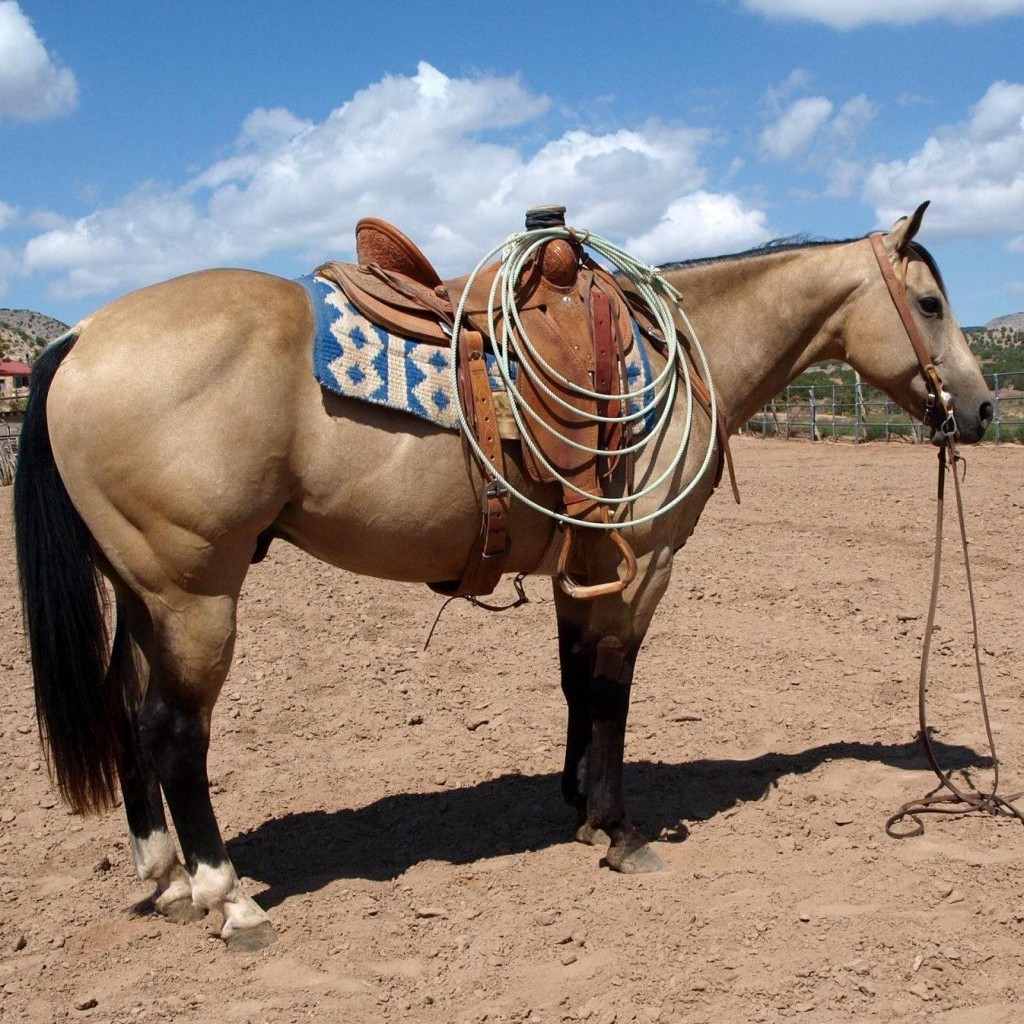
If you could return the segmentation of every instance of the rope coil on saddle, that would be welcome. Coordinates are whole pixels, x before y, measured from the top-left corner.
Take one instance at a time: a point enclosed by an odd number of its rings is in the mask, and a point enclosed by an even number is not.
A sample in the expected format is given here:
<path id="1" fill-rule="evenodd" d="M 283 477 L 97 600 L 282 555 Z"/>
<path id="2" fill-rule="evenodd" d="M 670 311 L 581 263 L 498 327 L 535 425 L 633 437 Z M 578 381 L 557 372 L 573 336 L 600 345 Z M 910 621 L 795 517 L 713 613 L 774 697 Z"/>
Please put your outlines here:
<path id="1" fill-rule="evenodd" d="M 559 224 L 559 214 L 539 214 L 527 223 L 540 225 L 512 235 L 504 243 L 491 249 L 473 269 L 455 314 L 451 340 L 452 355 L 450 377 L 457 415 L 464 436 L 489 478 L 532 509 L 567 526 L 616 531 L 625 523 L 639 525 L 655 520 L 685 500 L 702 479 L 713 459 L 716 441 L 714 428 L 709 433 L 708 446 L 697 474 L 675 497 L 645 515 L 580 519 L 538 504 L 513 486 L 489 461 L 476 439 L 465 412 L 458 373 L 458 345 L 468 297 L 474 282 L 490 261 L 501 253 L 501 265 L 489 291 L 487 321 L 498 370 L 508 397 L 510 409 L 524 443 L 538 463 L 566 489 L 613 512 L 652 494 L 674 475 L 689 450 L 693 420 L 693 394 L 690 367 L 677 338 L 672 308 L 677 309 L 687 330 L 710 393 L 712 425 L 717 421 L 717 402 L 705 353 L 680 303 L 681 294 L 663 278 L 657 268 L 646 265 L 602 237 Z M 546 362 L 532 345 L 516 305 L 516 289 L 525 268 L 539 248 L 557 238 L 595 250 L 629 281 L 652 310 L 666 343 L 666 365 L 653 379 L 622 395 L 621 415 L 604 415 L 579 409 L 556 394 L 541 376 L 545 374 L 567 392 L 588 400 L 607 400 L 607 394 L 575 384 Z M 671 418 L 681 377 L 687 404 L 682 435 L 667 468 L 655 479 L 618 497 L 591 493 L 566 478 L 546 457 L 533 436 L 537 426 L 552 433 L 571 448 L 599 457 L 634 454 L 659 441 Z M 527 405 L 513 377 L 513 362 L 556 405 L 596 424 L 615 424 L 627 428 L 657 412 L 657 418 L 636 443 L 613 450 L 587 446 L 557 432 Z"/>

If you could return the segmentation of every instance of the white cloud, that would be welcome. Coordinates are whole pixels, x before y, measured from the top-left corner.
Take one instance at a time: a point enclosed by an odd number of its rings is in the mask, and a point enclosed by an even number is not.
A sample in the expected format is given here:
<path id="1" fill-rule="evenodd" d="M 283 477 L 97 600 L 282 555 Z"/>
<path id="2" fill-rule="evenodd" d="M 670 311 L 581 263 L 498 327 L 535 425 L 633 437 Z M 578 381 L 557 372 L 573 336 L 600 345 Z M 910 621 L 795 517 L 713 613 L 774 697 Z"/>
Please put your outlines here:
<path id="1" fill-rule="evenodd" d="M 644 233 L 627 239 L 626 248 L 638 258 L 652 264 L 741 250 L 766 242 L 771 236 L 767 229 L 764 211 L 746 207 L 736 196 L 699 191 L 673 201 L 655 226 Z"/>
<path id="2" fill-rule="evenodd" d="M 256 110 L 246 119 L 231 156 L 201 170 L 177 188 L 144 184 L 121 200 L 76 221 L 40 233 L 26 244 L 23 261 L 30 272 L 59 276 L 52 289 L 63 298 L 108 293 L 207 265 L 249 265 L 270 255 L 286 253 L 310 266 L 326 258 L 351 256 L 353 223 L 361 216 L 376 215 L 392 220 L 419 242 L 443 274 L 463 272 L 510 231 L 520 228 L 527 207 L 549 203 L 566 204 L 570 223 L 613 237 L 633 234 L 671 240 L 671 223 L 688 208 L 675 205 L 705 184 L 700 152 L 713 140 L 707 132 L 653 122 L 636 129 L 596 134 L 581 130 L 568 131 L 529 153 L 511 131 L 524 124 L 533 139 L 550 104 L 546 97 L 529 92 L 516 77 L 450 78 L 423 62 L 414 76 L 389 76 L 359 92 L 320 123 L 307 123 L 285 110 Z M 760 211 L 744 210 L 733 197 L 696 194 L 688 202 L 718 203 L 718 219 L 701 228 L 708 253 L 748 242 Z M 665 253 L 665 258 L 684 256 L 682 249 Z"/>
<path id="3" fill-rule="evenodd" d="M 743 5 L 748 9 L 771 18 L 811 20 L 839 29 L 850 29 L 873 23 L 904 25 L 935 19 L 945 19 L 960 23 L 981 21 L 1024 12 L 1024 0 L 898 0 L 779 0 L 742 0 Z"/>
<path id="4" fill-rule="evenodd" d="M 0 231 L 4 231 L 13 226 L 19 215 L 19 209 L 0 200 Z"/>
<path id="5" fill-rule="evenodd" d="M 0 245 L 0 296 L 4 296 L 8 288 L 9 281 L 18 271 L 18 267 L 19 263 L 14 253 Z"/>
<path id="6" fill-rule="evenodd" d="M 833 103 L 823 96 L 798 99 L 782 112 L 774 123 L 765 128 L 760 135 L 759 150 L 766 159 L 777 161 L 789 161 L 805 155 L 810 148 L 816 136 L 832 114 Z"/>
<path id="7" fill-rule="evenodd" d="M 843 162 L 849 164 L 849 154 L 866 126 L 875 117 L 876 108 L 863 93 L 847 101 L 833 114 L 835 104 L 825 96 L 806 97 L 794 101 L 784 108 L 779 106 L 778 100 L 789 88 L 785 86 L 767 90 L 765 104 L 775 115 L 774 121 L 761 131 L 759 149 L 762 159 L 776 162 L 793 161 L 810 155 L 810 164 L 822 168 L 830 163 Z"/>
<path id="8" fill-rule="evenodd" d="M 61 66 L 48 52 L 16 0 L 0 0 L 0 118 L 40 119 L 58 116 L 74 109 L 77 102 L 77 85 L 73 71 Z"/>
<path id="9" fill-rule="evenodd" d="M 877 164 L 868 172 L 862 197 L 875 207 L 878 223 L 885 224 L 915 208 L 924 198 L 933 200 L 928 215 L 929 232 L 964 237 L 988 237 L 1024 232 L 1024 84 L 994 82 L 963 123 L 941 127 L 907 160 Z"/>

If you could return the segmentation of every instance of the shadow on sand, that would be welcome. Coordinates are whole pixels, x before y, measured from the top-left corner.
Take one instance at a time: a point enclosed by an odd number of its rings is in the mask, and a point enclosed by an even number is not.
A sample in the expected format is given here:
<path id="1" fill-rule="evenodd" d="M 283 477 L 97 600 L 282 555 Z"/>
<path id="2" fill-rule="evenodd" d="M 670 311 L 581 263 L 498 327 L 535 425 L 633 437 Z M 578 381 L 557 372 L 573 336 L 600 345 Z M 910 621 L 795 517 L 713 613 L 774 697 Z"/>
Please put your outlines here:
<path id="1" fill-rule="evenodd" d="M 561 801 L 558 774 L 506 775 L 466 787 L 435 792 L 394 794 L 361 808 L 294 813 L 270 820 L 228 842 L 229 853 L 239 873 L 261 880 L 270 887 L 259 894 L 259 903 L 269 909 L 293 895 L 313 892 L 340 878 L 392 879 L 420 861 L 440 860 L 458 864 L 557 845 L 570 839 L 574 816 Z M 829 761 L 853 760 L 883 764 L 915 772 L 929 768 L 916 740 L 907 744 L 891 745 L 837 742 L 790 754 L 768 753 L 749 760 L 704 760 L 680 763 L 640 762 L 625 765 L 626 802 L 637 824 L 651 838 L 668 828 L 678 839 L 686 836 L 685 821 L 708 820 L 738 803 L 763 799 L 783 777 L 804 774 Z M 967 747 L 933 742 L 941 764 L 951 770 L 988 765 L 988 759 Z"/>

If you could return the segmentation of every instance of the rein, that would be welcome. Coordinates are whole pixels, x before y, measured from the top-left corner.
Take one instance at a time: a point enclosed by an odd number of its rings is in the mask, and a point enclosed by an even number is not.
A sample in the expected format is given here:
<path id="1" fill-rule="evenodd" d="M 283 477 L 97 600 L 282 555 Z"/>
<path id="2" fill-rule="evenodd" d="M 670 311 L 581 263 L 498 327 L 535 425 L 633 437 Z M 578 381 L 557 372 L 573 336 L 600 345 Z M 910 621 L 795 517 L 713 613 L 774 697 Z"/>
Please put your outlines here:
<path id="1" fill-rule="evenodd" d="M 920 738 L 929 763 L 940 784 L 920 799 L 905 803 L 886 821 L 885 830 L 892 838 L 910 838 L 924 833 L 922 814 L 964 814 L 977 812 L 1018 818 L 1024 826 L 1024 816 L 1013 802 L 1023 794 L 1017 793 L 1007 798 L 997 795 L 1000 767 L 990 720 L 980 658 L 980 642 L 977 611 L 970 565 L 960 482 L 955 465 L 964 461 L 956 450 L 952 433 L 944 435 L 938 454 L 939 462 L 935 543 L 931 594 L 923 643 L 918 691 Z M 940 585 L 943 528 L 945 478 L 947 467 L 952 471 L 972 623 L 975 663 L 981 709 L 994 776 L 991 792 L 971 791 L 966 793 L 952 782 L 952 771 L 943 771 L 938 762 L 931 740 L 926 711 L 926 696 L 929 660 Z M 906 832 L 894 832 L 894 827 L 908 816 L 915 824 Z"/>
<path id="2" fill-rule="evenodd" d="M 975 812 L 1017 818 L 1024 826 L 1024 815 L 1013 803 L 1022 793 L 1005 798 L 997 793 L 999 782 L 999 763 L 989 715 L 981 662 L 978 618 L 968 551 L 968 543 L 957 463 L 964 463 L 955 446 L 956 424 L 952 398 L 944 388 L 919 328 L 912 315 L 906 293 L 906 274 L 909 257 L 903 256 L 897 275 L 886 253 L 881 235 L 871 235 L 872 248 L 892 299 L 916 354 L 929 394 L 925 421 L 940 434 L 936 524 L 931 593 L 922 649 L 918 693 L 920 738 L 928 762 L 940 784 L 919 799 L 905 803 L 886 821 L 885 830 L 892 838 L 910 838 L 924 833 L 921 814 L 945 814 L 962 815 Z M 994 775 L 991 792 L 964 791 L 952 781 L 953 771 L 944 771 L 939 764 L 931 740 L 926 711 L 928 670 L 941 577 L 945 482 L 947 468 L 952 471 L 972 624 L 974 656 L 981 708 Z M 906 831 L 894 831 L 894 826 L 909 817 L 915 823 Z"/>

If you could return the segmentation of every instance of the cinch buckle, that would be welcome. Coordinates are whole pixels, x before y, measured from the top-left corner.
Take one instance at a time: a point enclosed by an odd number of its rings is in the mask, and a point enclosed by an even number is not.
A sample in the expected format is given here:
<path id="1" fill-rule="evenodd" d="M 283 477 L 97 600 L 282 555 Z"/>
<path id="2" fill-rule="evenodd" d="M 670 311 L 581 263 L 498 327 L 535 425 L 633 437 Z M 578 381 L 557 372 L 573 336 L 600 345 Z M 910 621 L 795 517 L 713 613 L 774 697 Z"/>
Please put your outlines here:
<path id="1" fill-rule="evenodd" d="M 494 498 L 498 499 L 507 497 L 511 494 L 508 485 L 502 480 L 492 478 L 485 484 L 484 491 L 484 497 L 488 499 Z"/>

